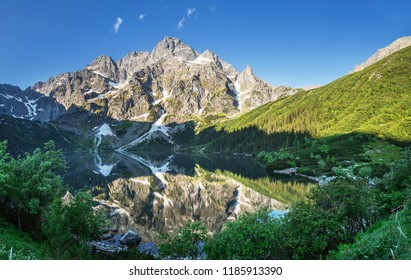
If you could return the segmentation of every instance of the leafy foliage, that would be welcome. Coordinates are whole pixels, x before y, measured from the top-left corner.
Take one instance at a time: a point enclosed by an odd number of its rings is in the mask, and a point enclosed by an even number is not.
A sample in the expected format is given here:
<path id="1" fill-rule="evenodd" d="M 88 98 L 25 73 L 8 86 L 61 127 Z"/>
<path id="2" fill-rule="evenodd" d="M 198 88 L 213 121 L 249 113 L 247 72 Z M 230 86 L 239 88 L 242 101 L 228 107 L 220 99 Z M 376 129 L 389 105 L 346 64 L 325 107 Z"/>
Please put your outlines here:
<path id="1" fill-rule="evenodd" d="M 95 212 L 92 207 L 92 197 L 89 191 L 78 191 L 77 194 L 64 204 L 60 198 L 55 199 L 53 203 L 50 207 L 45 216 L 45 221 L 42 226 L 42 230 L 46 237 L 51 247 L 54 249 L 56 258 L 70 258 L 85 257 L 81 255 L 87 255 L 88 249 L 86 242 L 97 238 L 101 235 L 103 227 L 106 226 L 106 218 L 102 212 Z"/>
<path id="2" fill-rule="evenodd" d="M 303 201 L 295 204 L 287 216 L 287 222 L 285 227 L 288 231 L 285 246 L 289 254 L 288 258 L 293 259 L 320 259 L 326 256 L 327 251 L 337 245 L 340 240 L 339 235 L 341 228 L 337 222 L 337 218 L 334 214 L 319 207 L 312 203 Z"/>
<path id="3" fill-rule="evenodd" d="M 0 208 L 2 212 L 2 217 L 17 225 L 20 231 L 16 231 L 16 235 L 23 234 L 24 231 L 29 233 L 31 237 L 40 241 L 47 237 L 53 253 L 46 249 L 53 257 L 62 258 L 88 257 L 88 247 L 85 242 L 99 236 L 101 227 L 105 225 L 105 218 L 102 213 L 95 213 L 92 207 L 92 197 L 90 193 L 81 191 L 65 204 L 61 201 L 62 178 L 56 173 L 66 168 L 65 162 L 60 151 L 55 150 L 54 143 L 51 141 L 45 144 L 44 150 L 37 149 L 31 154 L 27 154 L 23 157 L 14 158 L 5 153 L 6 143 L 0 141 Z M 8 250 L 13 246 L 19 251 L 21 240 L 11 237 L 0 250 Z M 31 250 L 22 250 L 21 258 L 42 258 L 41 253 Z M 29 238 L 23 237 L 27 243 L 33 242 Z M 27 245 L 27 248 L 33 248 L 38 245 Z M 30 252 L 34 251 L 33 257 Z"/>
<path id="4" fill-rule="evenodd" d="M 402 153 L 401 158 L 393 163 L 390 168 L 390 171 L 384 175 L 381 184 L 378 185 L 380 191 L 378 195 L 379 204 L 380 212 L 385 216 L 390 213 L 394 209 L 401 206 L 404 202 L 404 198 L 408 195 L 411 188 L 411 150 L 408 148 Z"/>
<path id="5" fill-rule="evenodd" d="M 340 243 L 347 242 L 352 242 L 357 233 L 365 230 L 374 222 L 375 212 L 375 203 L 373 190 L 368 188 L 364 181 L 357 181 L 346 178 L 341 178 L 331 182 L 328 184 L 312 190 L 307 201 L 302 201 L 294 204 L 291 210 L 287 216 L 287 232 L 288 236 L 287 241 L 288 247 L 294 251 L 292 258 L 300 259 L 313 259 L 322 258 L 326 256 L 330 250 L 335 249 Z"/>
<path id="6" fill-rule="evenodd" d="M 3 182 L 0 186 L 0 193 L 2 193 L 4 203 L 9 209 L 9 215 L 13 215 L 17 221 L 19 228 L 23 228 L 32 232 L 38 232 L 40 225 L 40 218 L 46 208 L 53 200 L 62 187 L 62 178 L 55 173 L 65 169 L 65 162 L 60 151 L 55 150 L 54 143 L 51 141 L 44 145 L 44 152 L 37 148 L 32 154 L 26 153 L 25 157 L 20 157 L 16 159 L 9 157 L 6 165 L 3 169 L 7 175 L 3 175 Z M 4 176 L 8 176 L 6 181 Z"/>
<path id="7" fill-rule="evenodd" d="M 335 175 L 334 168 L 339 166 L 344 167 L 357 161 L 360 166 L 371 161 L 370 156 L 365 153 L 369 144 L 378 141 L 369 135 L 353 134 L 337 136 L 320 139 L 311 139 L 307 138 L 302 142 L 298 142 L 291 146 L 286 148 L 282 148 L 268 152 L 264 150 L 257 155 L 257 159 L 264 163 L 269 171 L 283 169 L 291 167 L 297 167 L 299 173 L 318 176 L 321 175 Z M 378 156 L 374 155 L 375 159 Z"/>
<path id="8" fill-rule="evenodd" d="M 411 259 L 411 242 L 409 238 L 411 234 L 411 222 L 410 218 L 411 214 L 408 200 L 403 209 L 390 217 L 374 225 L 369 231 L 361 233 L 355 238 L 355 242 L 351 244 L 346 244 L 339 246 L 338 250 L 331 252 L 329 259 L 346 259 L 350 260 L 363 259 L 370 259 L 374 260 L 381 259 Z"/>
<path id="9" fill-rule="evenodd" d="M 227 223 L 224 229 L 220 232 L 215 234 L 206 244 L 204 249 L 209 259 L 282 259 L 286 257 L 284 250 L 285 236 L 283 231 L 282 222 L 280 219 L 271 216 L 268 209 L 262 209 L 255 213 L 251 213 L 247 212 L 239 216 L 238 220 Z"/>
<path id="10" fill-rule="evenodd" d="M 196 259 L 200 256 L 201 250 L 201 242 L 205 241 L 207 237 L 207 232 L 206 227 L 201 224 L 202 223 L 197 221 L 195 222 L 187 223 L 183 229 L 178 232 L 177 235 L 171 238 L 165 233 L 161 236 L 161 243 L 159 247 L 159 251 L 160 257 L 164 258 L 179 259 Z"/>

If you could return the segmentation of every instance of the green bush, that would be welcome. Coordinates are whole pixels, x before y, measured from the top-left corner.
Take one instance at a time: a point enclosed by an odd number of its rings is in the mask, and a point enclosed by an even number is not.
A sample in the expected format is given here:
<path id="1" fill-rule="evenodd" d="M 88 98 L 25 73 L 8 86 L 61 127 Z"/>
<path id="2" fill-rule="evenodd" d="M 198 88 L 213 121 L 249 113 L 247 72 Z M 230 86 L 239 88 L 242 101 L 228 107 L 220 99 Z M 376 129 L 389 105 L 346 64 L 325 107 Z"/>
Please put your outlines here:
<path id="1" fill-rule="evenodd" d="M 351 244 L 346 244 L 339 246 L 338 250 L 331 252 L 329 258 L 334 259 L 354 260 L 361 259 L 367 260 L 368 259 L 374 260 L 383 259 L 411 259 L 411 241 L 409 237 L 411 234 L 411 219 L 410 221 L 411 212 L 409 206 L 409 202 L 403 207 L 405 208 L 387 219 L 375 224 L 371 229 L 365 232 L 361 233 L 355 238 L 355 242 Z"/>
<path id="2" fill-rule="evenodd" d="M 390 168 L 390 172 L 386 173 L 383 177 L 382 182 L 379 186 L 380 191 L 378 195 L 379 206 L 380 214 L 385 216 L 391 213 L 391 210 L 402 205 L 404 201 L 404 198 L 408 196 L 408 191 L 411 187 L 411 149 L 407 149 L 401 154 L 401 159 L 396 161 L 392 164 Z"/>
<path id="3" fill-rule="evenodd" d="M 2 199 L 2 204 L 6 211 L 9 220 L 15 221 L 18 227 L 30 232 L 34 236 L 39 232 L 40 226 L 40 219 L 45 210 L 55 197 L 62 187 L 62 178 L 56 173 L 65 169 L 66 165 L 61 152 L 55 150 L 54 142 L 50 141 L 44 145 L 44 151 L 37 149 L 31 154 L 26 153 L 25 157 L 20 157 L 16 159 L 9 157 L 5 152 L 5 142 L 0 147 L 0 166 L 2 173 L 0 180 L 0 199 Z"/>
<path id="4" fill-rule="evenodd" d="M 256 259 L 282 259 L 287 257 L 284 248 L 285 241 L 282 224 L 282 220 L 271 216 L 269 209 L 262 209 L 255 213 L 246 212 L 240 215 L 236 221 L 227 223 L 222 231 L 216 234 L 205 244 L 204 248 L 208 259 L 247 259 L 251 260 Z"/>
<path id="5" fill-rule="evenodd" d="M 341 229 L 341 227 L 338 222 L 336 215 L 317 206 L 310 202 L 302 201 L 293 205 L 291 210 L 286 216 L 285 230 L 286 240 L 284 245 L 290 253 L 288 257 L 290 259 L 320 259 L 325 257 L 330 249 L 337 246 L 341 238 L 339 237 Z"/>
<path id="6" fill-rule="evenodd" d="M 43 232 L 54 251 L 55 258 L 85 258 L 88 253 L 89 248 L 86 244 L 87 242 L 97 238 L 101 235 L 103 228 L 107 226 L 107 220 L 102 212 L 95 212 L 92 207 L 92 197 L 89 191 L 79 191 L 74 197 L 63 203 L 61 198 L 56 198 L 46 214 L 42 227 Z"/>
<path id="7" fill-rule="evenodd" d="M 374 191 L 367 186 L 364 182 L 346 178 L 339 178 L 323 186 L 313 189 L 309 195 L 307 201 L 301 201 L 293 205 L 290 212 L 286 216 L 287 224 L 286 222 L 287 246 L 292 253 L 292 258 L 297 259 L 318 259 L 325 258 L 330 250 L 335 250 L 340 243 L 352 242 L 357 233 L 366 230 L 374 221 L 376 210 L 376 203 L 374 197 Z"/>
<path id="8" fill-rule="evenodd" d="M 197 221 L 193 222 L 186 223 L 184 227 L 173 237 L 171 237 L 167 234 L 163 233 L 161 237 L 161 242 L 159 246 L 159 254 L 161 258 L 182 259 L 196 259 L 200 256 L 201 252 L 201 242 L 204 242 L 207 238 L 207 232 L 206 227 L 201 224 L 202 223 Z"/>

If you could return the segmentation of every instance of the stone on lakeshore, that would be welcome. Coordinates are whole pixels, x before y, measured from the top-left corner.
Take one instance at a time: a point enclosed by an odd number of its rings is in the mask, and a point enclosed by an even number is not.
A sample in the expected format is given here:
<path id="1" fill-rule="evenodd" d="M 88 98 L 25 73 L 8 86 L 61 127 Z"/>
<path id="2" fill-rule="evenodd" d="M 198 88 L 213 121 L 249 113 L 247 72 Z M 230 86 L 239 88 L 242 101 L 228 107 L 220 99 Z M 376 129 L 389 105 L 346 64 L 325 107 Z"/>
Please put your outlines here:
<path id="1" fill-rule="evenodd" d="M 142 238 L 136 233 L 130 230 L 125 234 L 124 234 L 122 238 L 120 240 L 121 243 L 125 245 L 137 245 L 141 242 Z"/>

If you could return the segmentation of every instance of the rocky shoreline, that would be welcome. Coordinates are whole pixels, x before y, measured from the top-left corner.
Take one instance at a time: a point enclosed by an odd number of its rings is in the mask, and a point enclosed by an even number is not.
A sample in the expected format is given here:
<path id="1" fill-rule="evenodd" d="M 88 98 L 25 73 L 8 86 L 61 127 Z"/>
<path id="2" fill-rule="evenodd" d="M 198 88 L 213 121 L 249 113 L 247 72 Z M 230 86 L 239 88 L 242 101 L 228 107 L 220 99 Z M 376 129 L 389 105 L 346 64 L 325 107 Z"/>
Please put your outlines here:
<path id="1" fill-rule="evenodd" d="M 112 254 L 123 252 L 128 250 L 132 248 L 138 248 L 141 253 L 146 253 L 155 256 L 159 253 L 156 247 L 153 242 L 141 243 L 142 238 L 138 234 L 131 230 L 130 230 L 125 233 L 115 233 L 117 234 L 110 233 L 106 233 L 101 236 L 100 240 L 91 241 L 88 244 L 92 251 L 95 252 L 105 253 Z"/>
<path id="2" fill-rule="evenodd" d="M 281 170 L 274 170 L 273 173 L 278 174 L 293 176 L 297 176 L 309 179 L 309 180 L 316 181 L 319 185 L 320 186 L 324 185 L 333 180 L 338 177 L 336 176 L 332 176 L 328 177 L 324 175 L 319 177 L 311 176 L 303 174 L 301 174 L 297 172 L 297 168 L 293 167 L 291 168 L 289 168 Z"/>

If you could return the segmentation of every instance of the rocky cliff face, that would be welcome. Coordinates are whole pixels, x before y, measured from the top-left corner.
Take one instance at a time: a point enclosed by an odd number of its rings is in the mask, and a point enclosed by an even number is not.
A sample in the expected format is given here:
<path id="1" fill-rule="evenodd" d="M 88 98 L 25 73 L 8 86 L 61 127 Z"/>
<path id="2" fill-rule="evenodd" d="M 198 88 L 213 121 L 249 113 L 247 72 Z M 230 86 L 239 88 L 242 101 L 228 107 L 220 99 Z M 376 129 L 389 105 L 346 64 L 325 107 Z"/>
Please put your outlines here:
<path id="1" fill-rule="evenodd" d="M 193 120 L 208 124 L 231 117 L 276 99 L 280 96 L 294 93 L 293 89 L 285 87 L 272 87 L 257 77 L 248 66 L 241 74 L 231 65 L 209 50 L 200 53 L 176 38 L 166 37 L 154 47 L 151 52 L 131 52 L 118 61 L 104 55 L 97 58 L 83 69 L 75 72 L 61 74 L 51 78 L 47 81 L 37 83 L 30 88 L 24 91 L 14 87 L 4 85 L 0 90 L 0 113 L 24 119 L 47 121 L 58 119 L 59 128 L 74 132 L 82 137 L 93 138 L 87 132 L 91 124 L 101 126 L 103 121 L 113 125 L 118 125 L 118 121 L 128 121 L 153 124 L 141 140 L 127 138 L 134 145 L 124 144 L 125 138 L 120 135 L 117 143 L 123 148 L 130 148 L 145 141 L 150 141 L 157 138 L 174 145 L 172 127 L 179 126 L 184 129 L 184 124 Z"/>
<path id="2" fill-rule="evenodd" d="M 157 44 L 151 52 L 131 52 L 117 62 L 108 56 L 101 56 L 96 59 L 84 69 L 76 72 L 62 74 L 51 78 L 45 82 L 34 85 L 31 89 L 42 94 L 51 96 L 67 109 L 73 106 L 83 108 L 94 113 L 120 120 L 140 120 L 155 121 L 165 113 L 164 124 L 179 123 L 209 115 L 231 116 L 256 107 L 273 100 L 284 94 L 293 94 L 293 90 L 286 87 L 273 87 L 256 77 L 249 67 L 239 74 L 233 66 L 224 61 L 211 51 L 207 50 L 201 54 L 176 38 L 167 37 Z"/>
<path id="3" fill-rule="evenodd" d="M 44 122 L 47 122 L 55 119 L 62 115 L 66 111 L 64 107 L 59 104 L 56 100 L 49 96 L 41 94 L 31 89 L 27 89 L 23 91 L 18 87 L 4 84 L 5 85 L 0 85 L 0 114 L 11 116 L 17 118 L 31 120 L 36 120 Z"/>
<path id="4" fill-rule="evenodd" d="M 407 36 L 409 37 L 403 37 L 396 40 L 385 48 L 380 49 L 373 55 L 363 63 L 359 65 L 358 64 L 352 72 L 356 72 L 360 71 L 369 66 L 390 55 L 395 52 L 400 50 L 411 45 L 411 36 Z"/>
<path id="5" fill-rule="evenodd" d="M 289 87 L 281 86 L 276 86 L 278 87 L 271 86 L 262 80 L 256 77 L 251 67 L 247 65 L 245 69 L 237 77 L 236 75 L 235 90 L 237 95 L 238 105 L 241 111 L 247 111 L 255 108 L 261 105 L 274 100 L 284 95 L 290 95 L 296 93 L 296 90 Z"/>

